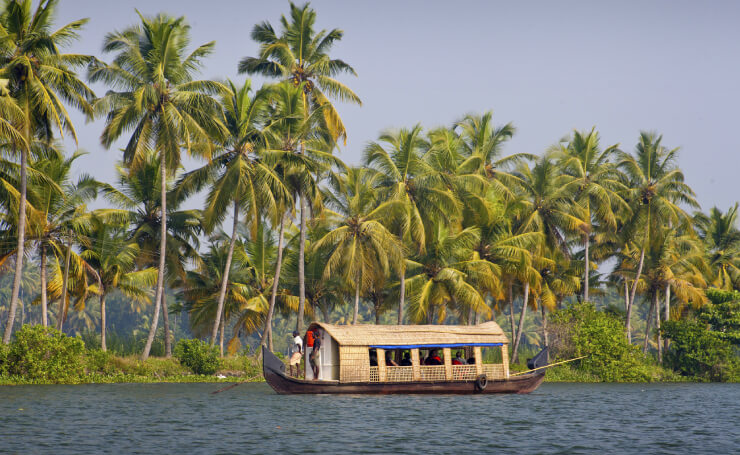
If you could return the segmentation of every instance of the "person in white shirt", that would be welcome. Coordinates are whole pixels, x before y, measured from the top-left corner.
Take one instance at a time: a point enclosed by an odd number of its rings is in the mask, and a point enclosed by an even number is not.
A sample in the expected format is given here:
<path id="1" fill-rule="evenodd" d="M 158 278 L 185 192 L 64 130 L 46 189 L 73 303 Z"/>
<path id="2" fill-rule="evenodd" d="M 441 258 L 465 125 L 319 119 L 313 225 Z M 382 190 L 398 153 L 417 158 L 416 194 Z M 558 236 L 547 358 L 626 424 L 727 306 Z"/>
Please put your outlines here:
<path id="1" fill-rule="evenodd" d="M 300 370 L 300 362 L 303 354 L 302 353 L 303 341 L 298 332 L 293 330 L 293 343 L 291 347 L 291 354 L 289 363 L 290 375 L 293 376 L 298 377 Z M 295 366 L 295 375 L 293 372 Z"/>

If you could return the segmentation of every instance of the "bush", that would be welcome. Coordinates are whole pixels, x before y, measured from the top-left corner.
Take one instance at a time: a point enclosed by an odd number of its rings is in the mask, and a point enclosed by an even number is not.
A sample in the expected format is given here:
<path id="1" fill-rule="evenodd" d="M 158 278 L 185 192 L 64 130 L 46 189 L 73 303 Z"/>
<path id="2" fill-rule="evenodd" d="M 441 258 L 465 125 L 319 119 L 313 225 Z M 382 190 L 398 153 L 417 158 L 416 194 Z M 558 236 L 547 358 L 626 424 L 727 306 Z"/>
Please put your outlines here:
<path id="1" fill-rule="evenodd" d="M 112 353 L 100 350 L 89 350 L 86 354 L 86 370 L 88 374 L 114 375 L 117 371 L 117 367 L 115 363 L 113 354 Z"/>
<path id="2" fill-rule="evenodd" d="M 622 321 L 612 314 L 598 311 L 592 303 L 580 303 L 552 313 L 548 322 L 548 327 L 553 355 L 561 360 L 582 356 L 588 356 L 580 361 L 579 369 L 604 381 L 611 382 L 621 382 L 646 381 L 651 379 L 651 373 L 638 348 L 629 344 L 626 339 Z"/>
<path id="3" fill-rule="evenodd" d="M 8 346 L 0 342 L 0 376 L 6 375 L 8 372 L 8 366 L 7 361 L 9 353 L 9 346 Z"/>
<path id="4" fill-rule="evenodd" d="M 179 359 L 181 363 L 189 368 L 194 374 L 207 375 L 212 375 L 219 369 L 220 365 L 219 352 L 217 348 L 211 347 L 206 343 L 197 339 L 188 340 L 183 338 L 177 344 L 174 351 L 174 355 Z"/>
<path id="5" fill-rule="evenodd" d="M 663 334 L 671 340 L 670 348 L 665 356 L 665 363 L 683 375 L 711 381 L 737 381 L 740 377 L 740 364 L 730 341 L 724 337 L 725 333 L 708 330 L 706 323 L 695 320 L 666 321 L 662 328 Z"/>
<path id="6" fill-rule="evenodd" d="M 65 334 L 52 328 L 44 327 L 40 325 L 33 326 L 25 325 L 15 334 L 15 340 L 11 343 L 7 358 L 7 374 L 21 376 L 29 380 L 35 380 L 55 382 L 68 382 L 78 380 L 84 373 L 84 344 L 81 339 L 74 337 L 69 337 Z"/>

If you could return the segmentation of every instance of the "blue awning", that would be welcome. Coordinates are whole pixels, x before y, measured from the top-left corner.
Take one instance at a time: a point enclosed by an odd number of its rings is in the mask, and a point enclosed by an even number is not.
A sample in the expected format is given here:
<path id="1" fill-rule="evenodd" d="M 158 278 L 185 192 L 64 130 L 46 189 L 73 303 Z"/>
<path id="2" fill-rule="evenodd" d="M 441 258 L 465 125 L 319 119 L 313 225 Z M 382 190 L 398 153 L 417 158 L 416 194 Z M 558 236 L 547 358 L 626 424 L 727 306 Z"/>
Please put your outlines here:
<path id="1" fill-rule="evenodd" d="M 504 343 L 449 343 L 447 344 L 424 344 L 402 345 L 371 345 L 370 348 L 389 349 L 407 349 L 422 348 L 426 349 L 431 348 L 449 348 L 472 347 L 493 347 L 502 346 Z"/>

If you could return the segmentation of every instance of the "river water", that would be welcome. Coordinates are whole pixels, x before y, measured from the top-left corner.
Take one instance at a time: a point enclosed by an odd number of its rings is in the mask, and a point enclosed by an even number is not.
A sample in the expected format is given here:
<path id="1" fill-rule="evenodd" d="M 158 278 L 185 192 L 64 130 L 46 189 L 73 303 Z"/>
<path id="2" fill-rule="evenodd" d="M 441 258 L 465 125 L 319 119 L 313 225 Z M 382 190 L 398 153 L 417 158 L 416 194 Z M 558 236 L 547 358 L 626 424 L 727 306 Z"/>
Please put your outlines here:
<path id="1" fill-rule="evenodd" d="M 740 453 L 740 384 L 567 384 L 545 383 L 531 395 L 411 396 L 278 396 L 265 384 L 246 384 L 212 396 L 211 392 L 223 384 L 138 384 L 0 387 L 0 453 L 21 454 L 203 454 L 415 453 L 436 454 L 501 453 L 577 453 L 723 454 Z"/>

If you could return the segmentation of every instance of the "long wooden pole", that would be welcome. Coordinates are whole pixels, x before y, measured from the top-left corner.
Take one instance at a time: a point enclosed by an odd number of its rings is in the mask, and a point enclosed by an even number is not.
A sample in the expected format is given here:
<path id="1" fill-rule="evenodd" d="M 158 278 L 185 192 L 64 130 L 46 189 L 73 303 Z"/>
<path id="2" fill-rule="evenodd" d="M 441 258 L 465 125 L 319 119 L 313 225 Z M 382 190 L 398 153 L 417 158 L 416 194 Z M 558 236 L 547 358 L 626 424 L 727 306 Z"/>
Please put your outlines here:
<path id="1" fill-rule="evenodd" d="M 559 365 L 567 363 L 587 357 L 588 356 L 581 356 L 579 357 L 551 364 L 522 372 L 521 372 L 509 375 L 512 376 L 516 376 L 521 375 L 542 369 L 548 368 Z"/>

